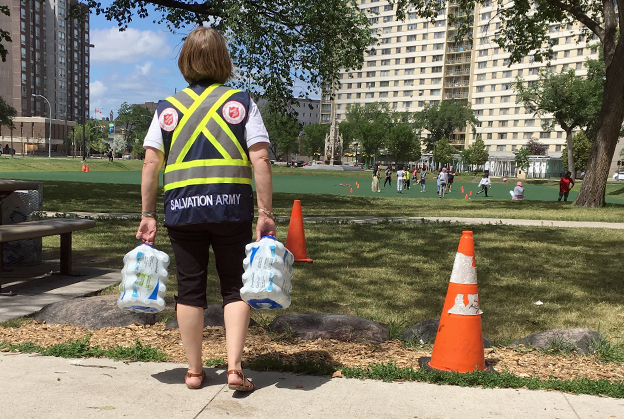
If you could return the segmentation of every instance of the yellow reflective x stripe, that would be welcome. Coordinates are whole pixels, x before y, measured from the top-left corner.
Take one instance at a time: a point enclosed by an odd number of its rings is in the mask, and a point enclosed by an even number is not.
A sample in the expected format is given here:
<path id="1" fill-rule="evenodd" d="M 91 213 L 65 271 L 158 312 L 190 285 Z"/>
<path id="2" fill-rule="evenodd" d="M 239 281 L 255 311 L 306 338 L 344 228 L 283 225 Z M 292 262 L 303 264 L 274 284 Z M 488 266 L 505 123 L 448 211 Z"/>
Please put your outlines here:
<path id="1" fill-rule="evenodd" d="M 176 128 L 173 133 L 171 147 L 172 147 L 185 124 L 186 124 L 192 115 L 206 98 L 210 95 L 210 93 L 220 85 L 218 84 L 213 84 L 206 89 L 195 101 L 191 107 L 185 112 L 181 120 Z"/>
<path id="2" fill-rule="evenodd" d="M 166 99 L 168 101 L 175 106 L 178 110 L 184 114 L 188 113 L 188 109 L 180 102 L 174 97 L 173 96 Z"/>
<path id="3" fill-rule="evenodd" d="M 203 127 L 202 132 L 204 135 L 217 150 L 225 159 L 231 159 L 232 157 L 210 132 L 207 128 L 208 127 Z"/>
<path id="4" fill-rule="evenodd" d="M 173 164 L 166 167 L 165 174 L 175 170 L 189 169 L 187 168 L 206 166 L 233 166 L 250 167 L 251 165 L 248 160 L 232 159 L 202 159 L 200 160 L 196 160 Z"/>
<path id="5" fill-rule="evenodd" d="M 229 97 L 238 92 L 237 90 L 232 89 L 223 94 L 215 103 L 197 126 L 194 132 L 184 146 L 177 158 L 176 163 L 181 163 L 199 135 L 205 128 L 208 121 L 214 116 L 216 112 Z M 201 101 L 198 100 L 189 110 L 189 117 L 196 109 L 192 108 Z M 233 141 L 238 142 L 233 135 L 229 137 Z M 224 158 L 230 158 L 229 154 L 225 153 Z M 204 96 L 205 92 L 201 95 Z M 210 88 L 206 90 L 207 92 Z"/>
<path id="6" fill-rule="evenodd" d="M 233 142 L 237 148 L 240 154 L 244 160 L 248 160 L 247 153 L 245 152 L 228 125 L 217 113 L 214 117 L 214 119 Z"/>
<path id="7" fill-rule="evenodd" d="M 210 184 L 246 184 L 251 185 L 251 179 L 247 178 L 232 178 L 221 177 L 217 178 L 202 178 L 190 179 L 182 181 L 166 184 L 164 187 L 164 191 L 193 185 Z"/>
<path id="8" fill-rule="evenodd" d="M 193 90 L 187 87 L 188 88 L 183 89 L 183 93 L 184 92 L 188 95 L 194 100 L 197 100 L 200 96 L 196 94 Z"/>

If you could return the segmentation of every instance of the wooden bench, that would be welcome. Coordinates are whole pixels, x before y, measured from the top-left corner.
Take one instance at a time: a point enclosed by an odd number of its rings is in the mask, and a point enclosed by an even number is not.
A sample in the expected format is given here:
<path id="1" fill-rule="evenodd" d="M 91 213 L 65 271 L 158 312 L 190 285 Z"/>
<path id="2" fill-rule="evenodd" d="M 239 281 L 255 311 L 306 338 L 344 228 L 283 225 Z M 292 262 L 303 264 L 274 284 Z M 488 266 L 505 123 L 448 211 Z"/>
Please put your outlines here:
<path id="1" fill-rule="evenodd" d="M 57 235 L 61 235 L 60 252 L 60 274 L 70 274 L 72 263 L 72 232 L 76 231 L 89 229 L 95 227 L 96 223 L 94 220 L 84 219 L 55 218 L 36 221 L 31 221 L 14 224 L 0 225 L 0 243 L 12 241 L 36 238 L 47 236 Z M 2 264 L 2 248 L 0 245 L 0 268 Z M 2 285 L 0 280 L 0 291 Z"/>

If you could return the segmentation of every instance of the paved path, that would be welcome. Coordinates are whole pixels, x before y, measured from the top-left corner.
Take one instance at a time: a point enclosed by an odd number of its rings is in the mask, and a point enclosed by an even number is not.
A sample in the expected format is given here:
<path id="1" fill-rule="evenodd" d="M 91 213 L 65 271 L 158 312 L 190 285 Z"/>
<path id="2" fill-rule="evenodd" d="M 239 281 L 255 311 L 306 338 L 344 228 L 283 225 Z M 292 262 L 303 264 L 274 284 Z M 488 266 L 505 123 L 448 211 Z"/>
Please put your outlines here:
<path id="1" fill-rule="evenodd" d="M 624 229 L 624 223 L 548 220 L 509 219 L 503 218 L 478 218 L 456 217 L 386 217 L 364 216 L 328 216 L 326 217 L 304 217 L 304 221 L 312 223 L 317 222 L 337 222 L 344 221 L 358 223 L 377 223 L 385 221 L 398 222 L 444 222 L 459 223 L 471 225 L 478 224 L 497 224 L 527 226 L 558 227 Z M 132 219 L 140 220 L 140 214 L 76 212 L 68 213 L 44 212 L 44 216 L 51 217 L 72 214 L 78 217 L 105 218 Z M 279 221 L 288 221 L 291 217 L 275 217 Z"/>
<path id="2" fill-rule="evenodd" d="M 75 360 L 24 354 L 0 353 L 0 376 L 5 384 L 0 392 L 0 418 L 64 419 L 77 418 L 142 418 L 161 419 L 270 418 L 276 419 L 348 417 L 367 418 L 404 418 L 547 419 L 624 418 L 624 400 L 582 395 L 573 395 L 552 391 L 534 391 L 522 389 L 488 389 L 429 384 L 417 382 L 393 382 L 293 375 L 286 373 L 248 371 L 258 389 L 250 395 L 235 394 L 226 387 L 225 370 L 206 368 L 207 384 L 199 390 L 188 390 L 183 383 L 186 365 L 167 363 L 117 362 L 106 359 L 85 359 Z"/>

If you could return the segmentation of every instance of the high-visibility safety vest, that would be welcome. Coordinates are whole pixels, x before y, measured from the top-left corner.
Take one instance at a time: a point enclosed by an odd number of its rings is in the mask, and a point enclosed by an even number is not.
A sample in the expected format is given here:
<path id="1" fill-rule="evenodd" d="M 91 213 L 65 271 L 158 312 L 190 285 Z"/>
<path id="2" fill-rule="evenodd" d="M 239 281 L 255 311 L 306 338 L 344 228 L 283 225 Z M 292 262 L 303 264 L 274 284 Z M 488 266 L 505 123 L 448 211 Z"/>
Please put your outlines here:
<path id="1" fill-rule="evenodd" d="M 159 103 L 157 113 L 165 145 L 166 163 L 164 174 L 165 225 L 173 226 L 211 222 L 244 221 L 253 220 L 254 205 L 251 185 L 252 173 L 245 137 L 245 125 L 247 121 L 250 102 L 249 94 L 218 84 L 200 83 L 189 87 Z"/>

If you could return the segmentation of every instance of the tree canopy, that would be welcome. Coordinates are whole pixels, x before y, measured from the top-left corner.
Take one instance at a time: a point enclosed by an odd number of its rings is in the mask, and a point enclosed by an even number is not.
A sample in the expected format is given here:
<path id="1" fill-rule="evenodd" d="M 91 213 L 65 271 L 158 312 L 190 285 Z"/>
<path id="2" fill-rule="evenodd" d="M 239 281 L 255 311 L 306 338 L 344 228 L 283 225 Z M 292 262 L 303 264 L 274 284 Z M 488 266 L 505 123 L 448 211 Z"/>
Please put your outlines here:
<path id="1" fill-rule="evenodd" d="M 325 144 L 326 135 L 329 133 L 330 125 L 326 124 L 315 123 L 304 126 L 303 130 L 305 134 L 302 138 L 302 144 L 304 152 L 309 156 L 313 156 L 316 153 L 323 153 Z"/>
<path id="2" fill-rule="evenodd" d="M 6 61 L 6 57 L 8 53 L 8 51 L 5 46 L 5 42 L 9 44 L 12 40 L 10 36 L 10 32 L 6 30 L 0 28 L 0 59 L 4 62 Z M 4 5 L 0 5 L 0 13 L 10 17 L 10 11 L 9 7 Z"/>
<path id="3" fill-rule="evenodd" d="M 547 114 L 552 114 L 554 119 L 543 125 L 544 131 L 552 131 L 555 125 L 559 125 L 566 133 L 567 166 L 572 173 L 576 173 L 574 156 L 573 131 L 578 128 L 586 128 L 596 121 L 602 102 L 603 80 L 597 77 L 578 78 L 572 69 L 567 72 L 557 74 L 551 71 L 552 67 L 540 70 L 540 77 L 537 82 L 527 86 L 522 77 L 517 78 L 514 84 L 517 94 L 516 103 L 522 103 L 528 112 L 532 113 L 537 117 L 543 117 Z"/>
<path id="4" fill-rule="evenodd" d="M 546 145 L 540 142 L 536 139 L 530 139 L 525 145 L 523 148 L 525 148 L 529 150 L 530 155 L 546 155 L 547 147 Z"/>
<path id="5" fill-rule="evenodd" d="M 421 142 L 415 131 L 410 119 L 410 114 L 406 112 L 397 112 L 392 114 L 392 124 L 385 140 L 385 145 L 395 162 L 407 162 L 421 159 Z"/>
<path id="6" fill-rule="evenodd" d="M 278 111 L 276 107 L 272 107 L 268 105 L 264 107 L 262 114 L 265 126 L 269 135 L 270 141 L 269 149 L 275 158 L 279 159 L 282 154 L 288 155 L 299 150 L 299 136 L 302 131 L 302 126 L 298 121 L 296 116 L 290 114 L 285 111 Z"/>
<path id="7" fill-rule="evenodd" d="M 445 165 L 449 164 L 453 161 L 453 157 L 457 150 L 451 145 L 446 137 L 443 137 L 435 143 L 434 152 L 434 161 Z"/>
<path id="8" fill-rule="evenodd" d="M 522 169 L 526 172 L 529 166 L 529 157 L 531 153 L 530 149 L 526 147 L 522 147 L 514 152 L 515 158 L 515 162 L 518 169 Z"/>
<path id="9" fill-rule="evenodd" d="M 11 106 L 0 96 L 0 125 L 4 125 L 9 127 L 13 126 L 13 121 L 12 123 L 13 118 L 17 115 L 17 111 Z"/>
<path id="10" fill-rule="evenodd" d="M 431 133 L 430 137 L 423 140 L 425 146 L 427 151 L 432 151 L 439 140 L 444 137 L 450 139 L 456 130 L 465 128 L 468 122 L 474 124 L 478 123 L 473 111 L 467 101 L 457 100 L 444 100 L 430 106 L 426 106 L 424 110 L 420 112 L 416 115 L 416 125 L 420 128 L 426 129 Z"/>
<path id="11" fill-rule="evenodd" d="M 391 111 L 387 103 L 379 102 L 364 105 L 357 103 L 347 106 L 346 120 L 341 122 L 339 129 L 345 143 L 349 143 L 357 140 L 361 145 L 363 154 L 371 156 L 377 156 L 380 148 L 384 148 L 387 141 L 387 136 L 393 123 L 391 116 Z"/>
<path id="12" fill-rule="evenodd" d="M 573 136 L 573 147 L 575 167 L 575 171 L 585 171 L 591 147 L 591 140 L 586 136 L 584 132 L 580 131 Z M 573 173 L 568 164 L 568 153 L 567 146 L 563 149 L 562 156 L 562 163 L 565 168 Z"/>
<path id="13" fill-rule="evenodd" d="M 485 164 L 489 158 L 489 154 L 487 150 L 484 142 L 480 136 L 469 146 L 469 147 L 461 151 L 460 155 L 462 159 L 466 164 L 480 166 Z"/>
<path id="14" fill-rule="evenodd" d="M 118 116 L 115 120 L 115 126 L 122 128 L 123 137 L 127 144 L 134 141 L 141 133 L 146 133 L 152 121 L 153 115 L 146 107 L 138 105 L 130 105 L 124 101 L 117 112 Z"/>
<path id="15" fill-rule="evenodd" d="M 88 0 L 88 4 L 92 13 L 103 14 L 108 20 L 116 22 L 121 29 L 125 29 L 137 18 L 153 18 L 156 23 L 163 25 L 172 31 L 186 32 L 194 27 L 208 22 L 227 37 L 232 58 L 240 77 L 233 84 L 260 92 L 280 109 L 292 102 L 296 83 L 298 90 L 305 89 L 304 94 L 315 92 L 325 83 L 337 80 L 340 69 L 360 68 L 363 61 L 363 54 L 376 40 L 370 29 L 370 23 L 366 15 L 359 10 L 354 0 L 269 0 L 259 1 L 237 0 L 167 0 L 139 1 L 115 0 L 105 5 L 96 0 Z"/>

